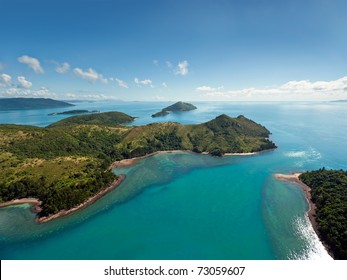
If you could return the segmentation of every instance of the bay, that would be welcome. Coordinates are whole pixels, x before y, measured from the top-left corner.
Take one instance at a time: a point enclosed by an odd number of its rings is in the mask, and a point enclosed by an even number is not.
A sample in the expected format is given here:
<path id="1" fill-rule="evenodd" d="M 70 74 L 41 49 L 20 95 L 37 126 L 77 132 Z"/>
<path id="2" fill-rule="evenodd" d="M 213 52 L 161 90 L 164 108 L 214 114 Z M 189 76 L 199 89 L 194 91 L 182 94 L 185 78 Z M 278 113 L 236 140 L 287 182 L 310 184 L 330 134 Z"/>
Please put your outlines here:
<path id="1" fill-rule="evenodd" d="M 235 117 L 241 114 L 267 127 L 272 133 L 271 138 L 279 147 L 274 151 L 252 156 L 238 156 L 219 158 L 188 153 L 165 153 L 144 159 L 132 167 L 114 170 L 117 174 L 124 173 L 128 177 L 118 188 L 89 207 L 70 216 L 37 226 L 28 205 L 15 206 L 0 209 L 0 259 L 321 259 L 329 256 L 315 234 L 305 214 L 308 206 L 302 191 L 296 185 L 275 180 L 273 174 L 299 172 L 321 168 L 347 169 L 345 144 L 347 140 L 347 104 L 323 102 L 317 103 L 244 103 L 194 102 L 198 109 L 190 112 L 172 113 L 165 117 L 153 119 L 151 115 L 171 103 L 129 102 L 78 102 L 74 108 L 105 111 L 121 111 L 139 118 L 131 125 L 141 125 L 156 121 L 176 121 L 184 124 L 205 122 L 223 113 Z M 13 123 L 43 126 L 67 116 L 47 116 L 48 113 L 65 111 L 58 109 L 0 111 L 0 123 Z"/>

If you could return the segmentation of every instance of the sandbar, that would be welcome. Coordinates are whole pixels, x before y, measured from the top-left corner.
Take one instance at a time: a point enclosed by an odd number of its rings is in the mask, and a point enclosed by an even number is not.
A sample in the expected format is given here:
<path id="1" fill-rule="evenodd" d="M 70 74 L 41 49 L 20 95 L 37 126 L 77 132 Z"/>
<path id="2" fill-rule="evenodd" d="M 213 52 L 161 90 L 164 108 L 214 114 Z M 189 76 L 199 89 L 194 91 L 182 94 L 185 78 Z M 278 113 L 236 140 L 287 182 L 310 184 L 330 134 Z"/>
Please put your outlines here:
<path id="1" fill-rule="evenodd" d="M 23 198 L 21 199 L 16 199 L 9 201 L 0 203 L 0 208 L 10 206 L 24 204 L 32 204 L 33 206 L 33 208 L 32 208 L 35 213 L 39 213 L 41 210 L 40 205 L 41 207 L 42 203 L 39 199 L 35 198 Z"/>

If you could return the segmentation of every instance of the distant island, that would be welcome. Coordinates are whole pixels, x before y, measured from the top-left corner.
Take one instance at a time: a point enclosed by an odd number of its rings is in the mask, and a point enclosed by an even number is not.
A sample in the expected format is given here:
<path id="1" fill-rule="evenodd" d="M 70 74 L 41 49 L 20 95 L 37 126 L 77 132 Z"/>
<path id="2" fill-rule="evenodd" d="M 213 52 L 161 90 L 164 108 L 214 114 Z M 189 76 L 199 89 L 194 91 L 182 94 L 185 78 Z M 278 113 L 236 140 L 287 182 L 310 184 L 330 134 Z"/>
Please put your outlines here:
<path id="1" fill-rule="evenodd" d="M 82 114 L 95 113 L 99 113 L 99 111 L 97 110 L 71 110 L 67 111 L 54 113 L 49 113 L 48 116 L 61 115 L 69 115 Z"/>
<path id="2" fill-rule="evenodd" d="M 296 182 L 303 187 L 305 194 L 310 206 L 308 214 L 313 227 L 325 246 L 333 255 L 335 259 L 347 260 L 347 171 L 339 170 L 327 170 L 324 168 L 318 170 L 306 172 L 301 174 L 297 173 L 290 175 L 276 174 L 276 178 Z"/>
<path id="3" fill-rule="evenodd" d="M 330 102 L 334 102 L 341 103 L 339 102 L 343 103 L 346 103 L 347 101 L 347 99 L 343 100 L 335 100 Z"/>
<path id="4" fill-rule="evenodd" d="M 7 110 L 28 109 L 42 109 L 51 108 L 66 107 L 75 106 L 75 105 L 62 101 L 55 100 L 47 98 L 2 98 L 4 99 L 0 99 L 0 110 Z"/>
<path id="5" fill-rule="evenodd" d="M 162 109 L 161 111 L 156 113 L 151 116 L 153 117 L 157 117 L 164 116 L 169 114 L 169 112 L 180 112 L 189 111 L 197 109 L 197 107 L 189 103 L 187 103 L 179 101 L 179 102 Z"/>
<path id="6" fill-rule="evenodd" d="M 69 117 L 53 123 L 48 126 L 48 128 L 57 127 L 64 127 L 72 125 L 94 125 L 109 126 L 111 127 L 132 122 L 136 119 L 124 113 L 118 112 L 105 112 L 103 113 L 97 113 L 86 115 L 82 115 Z"/>
<path id="7" fill-rule="evenodd" d="M 178 150 L 209 154 L 215 156 L 249 153 L 253 153 L 275 148 L 275 144 L 268 139 L 270 132 L 264 127 L 243 116 L 232 118 L 226 115 L 221 115 L 208 122 L 195 125 L 184 125 L 177 123 L 154 123 L 142 126 L 123 126 L 122 124 L 133 122 L 134 118 L 121 112 L 107 112 L 69 117 L 43 128 L 34 126 L 16 125 L 0 125 L 0 185 L 0 207 L 27 202 L 35 203 L 39 222 L 44 222 L 56 217 L 62 216 L 87 205 L 110 190 L 116 187 L 124 178 L 115 175 L 111 170 L 111 163 L 114 167 L 123 160 L 128 160 L 138 157 L 146 157 L 162 151 L 174 151 Z"/>

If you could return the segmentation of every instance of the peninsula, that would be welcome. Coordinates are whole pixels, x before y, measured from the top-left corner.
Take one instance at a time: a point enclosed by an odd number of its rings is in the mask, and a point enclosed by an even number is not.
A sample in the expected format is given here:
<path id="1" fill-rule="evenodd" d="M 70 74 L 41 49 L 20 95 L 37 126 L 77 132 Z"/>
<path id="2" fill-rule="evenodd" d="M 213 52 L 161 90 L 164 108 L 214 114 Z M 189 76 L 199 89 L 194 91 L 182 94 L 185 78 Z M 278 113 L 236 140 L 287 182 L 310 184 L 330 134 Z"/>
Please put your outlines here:
<path id="1" fill-rule="evenodd" d="M 72 209 L 78 209 L 100 197 L 99 193 L 105 194 L 105 190 L 110 190 L 117 186 L 121 181 L 111 170 L 110 166 L 113 162 L 147 155 L 160 151 L 168 151 L 181 150 L 208 153 L 215 156 L 221 156 L 227 153 L 251 153 L 276 148 L 275 144 L 268 139 L 270 132 L 264 127 L 243 116 L 232 118 L 226 115 L 221 115 L 208 122 L 195 125 L 184 125 L 176 123 L 155 123 L 142 126 L 123 126 L 122 124 L 133 122 L 134 118 L 123 113 L 117 112 L 109 112 L 86 115 L 73 116 L 54 123 L 45 128 L 19 125 L 0 125 L 0 195 L 0 203 L 15 202 L 24 198 L 34 198 L 40 201 L 40 209 L 38 216 L 42 221 L 68 213 Z"/>
<path id="2" fill-rule="evenodd" d="M 179 101 L 179 102 L 164 108 L 159 112 L 156 113 L 151 116 L 153 117 L 157 117 L 164 116 L 169 114 L 169 112 L 180 112 L 189 111 L 197 109 L 197 107 L 189 103 L 187 103 Z"/>
<path id="3" fill-rule="evenodd" d="M 291 175 L 276 174 L 277 179 L 295 182 L 302 186 L 310 207 L 308 214 L 313 227 L 323 243 L 336 259 L 347 259 L 347 179 L 347 172 L 342 170 L 327 170 L 324 168 L 318 170 L 302 173 L 295 173 Z"/>
<path id="4" fill-rule="evenodd" d="M 28 109 L 40 109 L 53 108 L 66 107 L 75 106 L 75 105 L 62 101 L 55 100 L 48 98 L 1 98 L 0 101 L 0 110 L 7 110 Z"/>

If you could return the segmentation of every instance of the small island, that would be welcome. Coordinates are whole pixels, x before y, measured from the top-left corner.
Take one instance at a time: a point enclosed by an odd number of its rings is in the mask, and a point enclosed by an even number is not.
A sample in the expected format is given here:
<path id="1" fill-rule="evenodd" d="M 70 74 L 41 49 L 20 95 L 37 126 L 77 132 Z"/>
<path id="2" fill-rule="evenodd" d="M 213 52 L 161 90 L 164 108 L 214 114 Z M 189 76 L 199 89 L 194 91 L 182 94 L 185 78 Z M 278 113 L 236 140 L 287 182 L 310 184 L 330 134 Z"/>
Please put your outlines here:
<path id="1" fill-rule="evenodd" d="M 0 100 L 0 110 L 8 110 L 29 109 L 44 109 L 53 108 L 68 107 L 75 106 L 75 105 L 62 101 L 55 100 L 48 98 L 3 98 L 1 99 Z"/>
<path id="2" fill-rule="evenodd" d="M 197 107 L 189 103 L 187 103 L 179 101 L 179 102 L 162 109 L 161 111 L 156 113 L 151 116 L 154 117 L 158 117 L 165 116 L 169 114 L 169 112 L 182 112 L 189 111 L 197 109 Z"/>
<path id="3" fill-rule="evenodd" d="M 54 113 L 49 113 L 48 116 L 61 115 L 74 115 L 83 114 L 94 113 L 98 113 L 101 111 L 95 110 L 71 110 L 67 111 Z"/>
<path id="4" fill-rule="evenodd" d="M 333 255 L 335 259 L 347 260 L 347 172 L 342 170 L 327 170 L 323 168 L 318 170 L 302 173 L 295 173 L 291 175 L 276 174 L 277 179 L 295 182 L 299 184 L 303 189 L 310 207 L 308 213 L 311 222 L 317 234 L 327 248 L 329 252 Z"/>
<path id="5" fill-rule="evenodd" d="M 104 194 L 118 186 L 124 178 L 116 175 L 112 171 L 112 167 L 123 160 L 129 160 L 140 157 L 147 157 L 163 151 L 186 151 L 209 154 L 213 156 L 222 156 L 226 154 L 251 154 L 262 151 L 276 148 L 275 144 L 269 140 L 270 132 L 264 127 L 243 116 L 232 118 L 226 115 L 221 115 L 208 122 L 194 125 L 184 125 L 177 123 L 154 123 L 142 126 L 124 126 L 123 124 L 132 122 L 135 118 L 120 112 L 108 112 L 68 117 L 44 128 L 40 127 L 20 125 L 0 125 L 0 207 L 21 203 L 34 203 L 39 222 L 45 222 L 71 213 L 90 204 Z"/>

